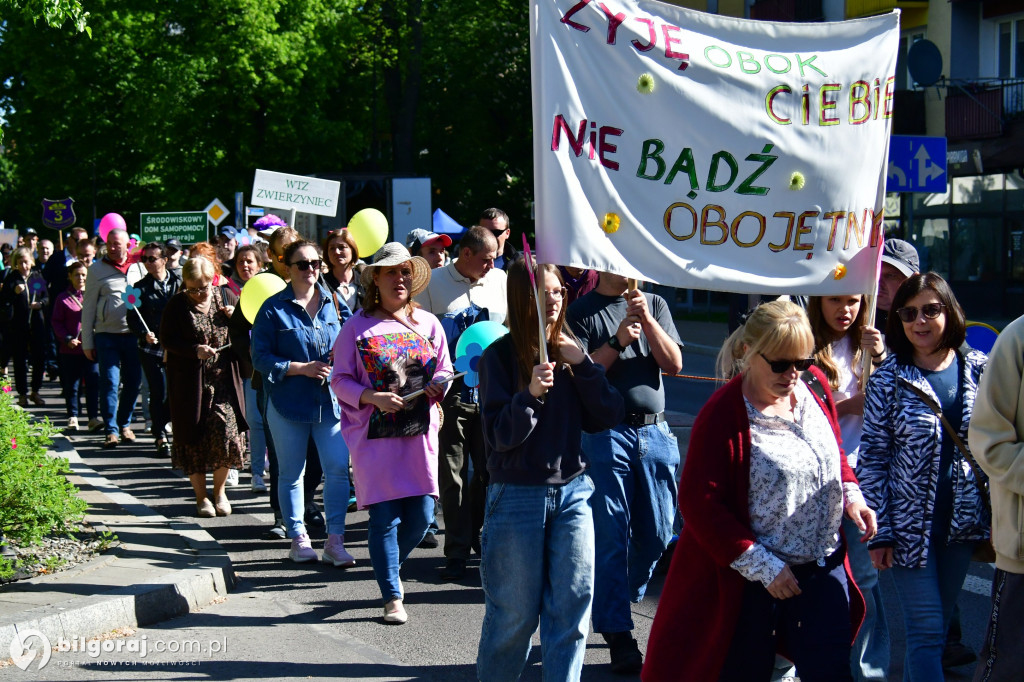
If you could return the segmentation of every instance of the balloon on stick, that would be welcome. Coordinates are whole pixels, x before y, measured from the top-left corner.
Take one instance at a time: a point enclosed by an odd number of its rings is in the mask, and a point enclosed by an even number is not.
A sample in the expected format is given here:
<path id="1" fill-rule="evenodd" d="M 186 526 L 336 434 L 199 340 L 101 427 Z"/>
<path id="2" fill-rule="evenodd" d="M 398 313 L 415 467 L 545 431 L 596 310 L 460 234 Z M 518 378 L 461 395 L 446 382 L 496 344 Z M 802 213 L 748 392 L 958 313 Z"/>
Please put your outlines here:
<path id="1" fill-rule="evenodd" d="M 123 217 L 116 213 L 107 213 L 100 221 L 98 228 L 98 235 L 105 243 L 108 239 L 108 235 L 112 229 L 119 229 L 127 231 L 126 223 Z"/>
<path id="2" fill-rule="evenodd" d="M 456 346 L 454 366 L 466 376 L 465 384 L 473 389 L 479 385 L 479 364 L 483 351 L 496 340 L 508 333 L 508 328 L 502 324 L 495 321 L 480 321 L 469 326 L 459 337 Z"/>
<path id="3" fill-rule="evenodd" d="M 121 295 L 121 299 L 125 302 L 127 308 L 131 310 L 135 310 L 148 335 L 151 332 L 142 315 L 140 310 L 138 309 L 141 303 L 141 290 L 129 285 Z"/>
<path id="4" fill-rule="evenodd" d="M 383 213 L 376 209 L 368 208 L 356 213 L 349 222 L 347 229 L 355 241 L 360 258 L 367 258 L 381 248 L 387 239 L 388 231 L 388 222 Z"/>
<path id="5" fill-rule="evenodd" d="M 243 286 L 239 300 L 243 315 L 249 323 L 253 324 L 262 304 L 271 296 L 285 289 L 287 285 L 283 279 L 275 274 L 269 273 L 260 273 L 249 279 Z"/>

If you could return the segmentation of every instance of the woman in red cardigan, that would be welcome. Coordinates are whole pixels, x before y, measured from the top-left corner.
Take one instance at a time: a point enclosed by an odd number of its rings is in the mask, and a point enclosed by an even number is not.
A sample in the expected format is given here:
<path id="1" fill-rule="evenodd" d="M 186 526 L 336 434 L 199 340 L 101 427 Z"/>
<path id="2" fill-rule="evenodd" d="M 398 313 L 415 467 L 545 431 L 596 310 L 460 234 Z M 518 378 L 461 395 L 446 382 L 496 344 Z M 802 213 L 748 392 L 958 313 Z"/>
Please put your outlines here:
<path id="1" fill-rule="evenodd" d="M 755 682 L 770 679 L 777 650 L 793 659 L 802 682 L 851 680 L 850 646 L 863 615 L 863 600 L 849 574 L 840 524 L 844 510 L 868 540 L 875 533 L 875 515 L 864 503 L 855 477 L 840 449 L 835 409 L 824 375 L 810 364 L 814 338 L 802 308 L 781 300 L 760 305 L 721 351 L 740 373 L 714 394 L 695 420 L 678 496 L 684 524 L 652 627 L 642 678 L 645 682 L 670 680 Z"/>

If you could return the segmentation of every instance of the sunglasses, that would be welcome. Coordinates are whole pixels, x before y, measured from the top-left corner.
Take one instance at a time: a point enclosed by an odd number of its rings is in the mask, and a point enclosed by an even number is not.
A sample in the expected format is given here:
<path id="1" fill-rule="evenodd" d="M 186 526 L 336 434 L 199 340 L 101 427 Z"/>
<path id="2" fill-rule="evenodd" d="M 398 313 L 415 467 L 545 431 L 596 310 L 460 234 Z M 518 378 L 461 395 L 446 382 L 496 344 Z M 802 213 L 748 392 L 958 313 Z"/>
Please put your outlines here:
<path id="1" fill-rule="evenodd" d="M 941 303 L 930 303 L 921 306 L 920 311 L 927 320 L 936 319 L 942 312 L 945 305 Z M 903 307 L 896 311 L 900 319 L 905 323 L 911 323 L 917 320 L 920 310 L 916 307 Z"/>
<path id="2" fill-rule="evenodd" d="M 161 257 L 150 256 L 148 257 L 143 257 L 139 260 L 146 263 L 155 263 L 159 261 L 164 259 L 161 255 Z"/>
<path id="3" fill-rule="evenodd" d="M 769 360 L 762 352 L 759 354 L 769 366 L 772 372 L 776 374 L 781 374 L 787 372 L 792 365 L 798 372 L 806 371 L 813 363 L 813 358 L 809 358 L 797 360 Z"/>
<path id="4" fill-rule="evenodd" d="M 300 269 L 299 270 L 304 272 L 312 268 L 314 270 L 319 270 L 321 266 L 322 260 L 318 259 L 312 260 L 299 260 L 290 264 Z"/>

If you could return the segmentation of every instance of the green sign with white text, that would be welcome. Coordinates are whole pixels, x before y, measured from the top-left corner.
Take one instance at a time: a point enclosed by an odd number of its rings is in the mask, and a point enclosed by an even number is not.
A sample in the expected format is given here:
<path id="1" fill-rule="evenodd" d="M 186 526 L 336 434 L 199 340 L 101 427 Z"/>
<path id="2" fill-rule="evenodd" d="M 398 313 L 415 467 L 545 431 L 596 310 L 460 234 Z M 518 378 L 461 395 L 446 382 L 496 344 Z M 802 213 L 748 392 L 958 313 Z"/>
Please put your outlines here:
<path id="1" fill-rule="evenodd" d="M 140 235 L 143 242 L 158 241 L 166 241 L 172 239 L 178 239 L 184 246 L 208 240 L 207 230 L 208 214 L 202 210 L 195 212 L 161 213 L 140 213 Z"/>

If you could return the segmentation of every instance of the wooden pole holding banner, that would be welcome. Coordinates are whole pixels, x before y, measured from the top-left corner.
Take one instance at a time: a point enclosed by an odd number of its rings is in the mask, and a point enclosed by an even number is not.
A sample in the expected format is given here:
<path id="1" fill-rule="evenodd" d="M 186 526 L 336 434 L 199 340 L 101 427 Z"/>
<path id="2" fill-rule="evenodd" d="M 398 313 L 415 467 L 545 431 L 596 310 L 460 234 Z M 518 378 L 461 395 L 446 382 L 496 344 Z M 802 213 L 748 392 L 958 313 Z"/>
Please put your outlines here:
<path id="1" fill-rule="evenodd" d="M 881 227 L 879 233 L 878 255 L 875 263 L 872 295 L 863 297 L 862 305 L 869 305 L 865 326 L 875 327 L 876 312 L 875 303 L 878 293 L 878 284 L 880 277 L 882 257 L 884 249 L 884 227 Z M 872 361 L 871 352 L 863 354 L 862 361 L 862 370 L 859 383 L 861 392 L 865 392 L 867 383 L 873 366 Z"/>
<path id="2" fill-rule="evenodd" d="M 537 263 L 531 252 L 525 232 L 523 236 L 524 257 L 534 294 L 539 330 L 539 362 L 544 365 L 549 361 L 547 349 L 547 334 L 542 302 L 541 300 L 544 295 L 543 284 L 540 278 L 536 276 Z"/>

